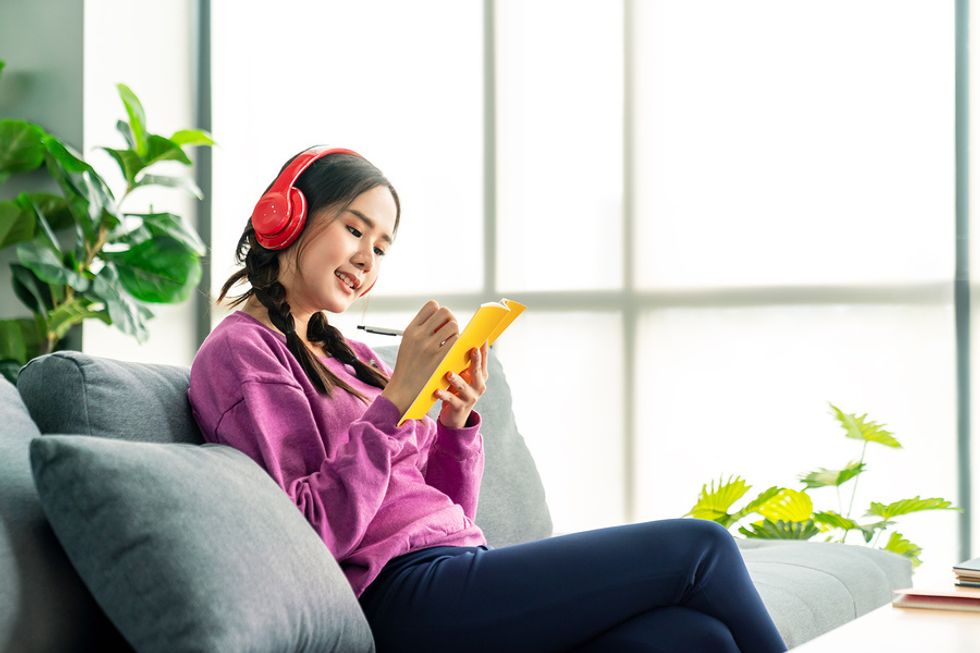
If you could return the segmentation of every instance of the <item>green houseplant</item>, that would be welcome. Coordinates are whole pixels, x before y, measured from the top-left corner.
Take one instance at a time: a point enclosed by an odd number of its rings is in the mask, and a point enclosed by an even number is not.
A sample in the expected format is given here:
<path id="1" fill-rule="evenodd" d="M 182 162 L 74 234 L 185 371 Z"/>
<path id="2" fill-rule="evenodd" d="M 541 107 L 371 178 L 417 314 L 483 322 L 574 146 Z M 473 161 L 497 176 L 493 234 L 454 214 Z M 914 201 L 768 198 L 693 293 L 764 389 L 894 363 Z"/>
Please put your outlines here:
<path id="1" fill-rule="evenodd" d="M 98 319 L 143 342 L 149 337 L 145 322 L 154 315 L 146 304 L 183 302 L 200 282 L 205 246 L 194 229 L 182 216 L 167 212 L 126 212 L 123 203 L 134 189 L 154 185 L 181 188 L 201 199 L 203 194 L 189 178 L 152 174 L 148 170 L 161 161 L 175 161 L 192 166 L 184 147 L 214 145 L 211 136 L 202 130 L 180 130 L 167 137 L 148 132 L 144 110 L 137 96 L 124 84 L 116 85 L 128 118 L 115 124 L 128 146 L 124 149 L 101 147 L 117 162 L 127 186 L 118 200 L 101 176 L 76 151 L 37 124 L 22 120 L 0 119 L 0 185 L 13 175 L 43 169 L 56 183 L 62 194 L 20 192 L 15 198 L 0 201 L 0 249 L 16 247 L 16 261 L 11 263 L 13 291 L 33 316 L 0 320 L 0 373 L 15 382 L 17 370 L 31 358 L 57 349 L 70 328 L 88 318 Z M 69 241 L 68 246 L 59 241 L 59 235 Z"/>
<path id="2" fill-rule="evenodd" d="M 846 413 L 830 402 L 831 412 L 843 429 L 846 437 L 863 442 L 860 458 L 849 462 L 841 469 L 822 468 L 799 475 L 803 488 L 795 489 L 777 486 L 769 487 L 738 510 L 732 510 L 733 504 L 745 495 L 751 487 L 740 476 L 729 476 L 729 480 L 702 486 L 701 492 L 692 509 L 683 515 L 716 521 L 729 528 L 753 514 L 761 518 L 750 522 L 748 527 L 739 524 L 738 531 L 749 538 L 807 540 L 822 533 L 828 533 L 824 540 L 844 543 L 850 531 L 858 531 L 866 542 L 875 547 L 884 531 L 895 524 L 896 517 L 918 511 L 947 509 L 961 511 L 946 499 L 913 497 L 888 503 L 872 502 L 860 521 L 851 515 L 858 479 L 866 470 L 865 457 L 869 443 L 901 449 L 899 441 L 880 424 L 866 419 L 868 414 L 859 415 Z M 881 548 L 903 555 L 911 559 L 913 567 L 919 566 L 921 549 L 895 529 Z M 815 510 L 808 489 L 835 488 L 837 498 L 837 510 Z M 846 514 L 841 499 L 841 487 L 853 480 L 852 491 Z"/>

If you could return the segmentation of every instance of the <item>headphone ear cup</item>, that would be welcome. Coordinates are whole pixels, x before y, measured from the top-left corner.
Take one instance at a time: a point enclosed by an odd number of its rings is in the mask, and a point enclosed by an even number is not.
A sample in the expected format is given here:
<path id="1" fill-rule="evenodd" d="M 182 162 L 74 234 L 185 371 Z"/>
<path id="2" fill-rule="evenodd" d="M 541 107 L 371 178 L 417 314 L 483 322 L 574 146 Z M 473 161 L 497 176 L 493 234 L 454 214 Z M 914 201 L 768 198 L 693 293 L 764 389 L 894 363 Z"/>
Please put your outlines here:
<path id="1" fill-rule="evenodd" d="M 305 196 L 299 189 L 290 188 L 288 192 L 289 202 L 289 211 L 284 210 L 284 196 L 278 193 L 272 193 L 262 199 L 253 215 L 253 225 L 256 230 L 256 237 L 260 244 L 267 249 L 276 250 L 284 249 L 293 243 L 301 232 L 306 222 L 307 204 Z M 260 232 L 259 225 L 266 227 Z"/>
<path id="2" fill-rule="evenodd" d="M 267 246 L 276 235 L 281 232 L 283 228 L 287 223 L 289 218 L 286 199 L 281 193 L 271 192 L 263 196 L 257 204 L 253 212 L 251 220 L 258 240 L 263 246 Z"/>
<path id="3" fill-rule="evenodd" d="M 277 238 L 277 245 L 276 249 L 284 249 L 293 243 L 297 238 L 304 228 L 307 217 L 307 201 L 304 194 L 298 189 L 291 187 L 289 191 L 290 204 L 289 219 L 284 228 L 282 235 Z"/>
<path id="4" fill-rule="evenodd" d="M 304 194 L 298 189 L 294 187 L 289 187 L 289 222 L 293 223 L 298 220 L 305 223 L 307 208 L 307 202 Z"/>

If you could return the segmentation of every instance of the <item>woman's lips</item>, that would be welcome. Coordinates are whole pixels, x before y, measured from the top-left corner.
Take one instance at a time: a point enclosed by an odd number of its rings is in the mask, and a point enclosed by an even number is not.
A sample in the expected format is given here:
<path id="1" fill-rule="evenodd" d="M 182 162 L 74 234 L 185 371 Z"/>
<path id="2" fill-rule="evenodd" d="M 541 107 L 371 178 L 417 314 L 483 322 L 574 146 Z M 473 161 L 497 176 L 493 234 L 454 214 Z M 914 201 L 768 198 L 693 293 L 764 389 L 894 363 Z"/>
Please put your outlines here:
<path id="1" fill-rule="evenodd" d="M 354 294 L 354 289 L 350 288 L 345 281 L 335 274 L 335 278 L 339 285 L 349 294 Z"/>

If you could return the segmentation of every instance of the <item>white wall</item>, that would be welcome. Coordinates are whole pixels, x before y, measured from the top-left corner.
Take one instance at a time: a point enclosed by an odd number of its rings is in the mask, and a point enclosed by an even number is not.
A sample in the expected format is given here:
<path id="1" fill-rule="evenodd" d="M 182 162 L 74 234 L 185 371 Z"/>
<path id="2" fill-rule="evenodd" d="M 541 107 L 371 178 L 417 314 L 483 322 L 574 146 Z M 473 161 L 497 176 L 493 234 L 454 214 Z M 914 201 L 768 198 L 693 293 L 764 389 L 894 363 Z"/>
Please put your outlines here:
<path id="1" fill-rule="evenodd" d="M 114 126 L 118 119 L 127 118 L 116 88 L 116 83 L 125 83 L 140 98 L 146 113 L 148 130 L 168 137 L 177 129 L 194 128 L 194 92 L 196 79 L 195 44 L 196 3 L 192 0 L 172 0 L 156 3 L 119 0 L 86 0 L 84 6 L 84 155 L 120 198 L 125 186 L 114 160 L 96 146 L 125 147 L 123 139 Z M 149 340 L 141 346 L 135 338 L 97 320 L 86 320 L 83 331 L 83 352 L 115 359 L 189 366 L 197 347 L 194 329 L 194 297 L 182 303 L 151 305 L 155 317 L 148 321 Z M 121 208 L 129 212 L 166 211 L 180 214 L 196 225 L 196 199 L 182 191 L 160 188 L 144 188 L 133 192 Z M 163 162 L 153 167 L 155 172 L 172 175 L 193 175 L 193 170 L 176 162 Z M 194 161 L 194 147 L 188 153 Z"/>

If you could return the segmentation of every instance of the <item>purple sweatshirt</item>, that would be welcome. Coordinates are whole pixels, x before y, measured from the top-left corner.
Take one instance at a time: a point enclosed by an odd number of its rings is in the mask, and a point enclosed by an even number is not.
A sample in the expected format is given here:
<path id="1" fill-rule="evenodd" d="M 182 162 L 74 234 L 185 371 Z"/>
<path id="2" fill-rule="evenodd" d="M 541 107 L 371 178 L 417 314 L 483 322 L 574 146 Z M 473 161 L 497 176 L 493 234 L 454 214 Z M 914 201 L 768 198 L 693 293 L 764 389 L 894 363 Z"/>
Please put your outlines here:
<path id="1" fill-rule="evenodd" d="M 341 566 L 358 598 L 390 559 L 416 549 L 441 545 L 467 546 L 488 545 L 483 531 L 474 522 L 485 461 L 480 414 L 474 409 L 463 429 L 449 428 L 427 416 L 395 426 L 401 414 L 395 404 L 355 376 L 352 367 L 332 357 L 320 358 L 330 370 L 369 398 L 369 405 L 340 387 L 332 388 L 332 399 L 318 393 L 286 345 L 286 337 L 240 310 L 227 315 L 205 340 L 192 362 L 188 395 L 194 417 L 206 441 L 231 446 L 247 454 L 273 478 L 303 514 Z M 390 377 L 392 371 L 365 342 L 346 340 L 360 360 L 375 365 Z"/>

